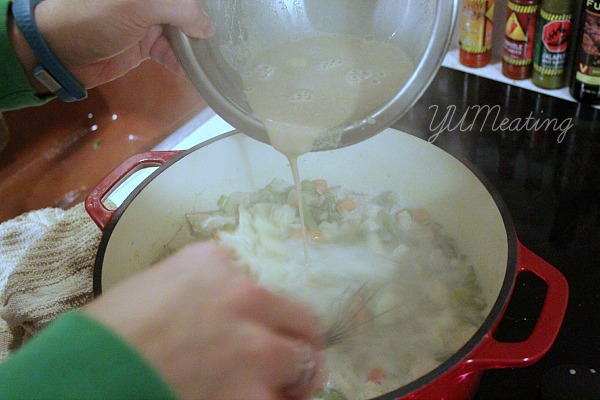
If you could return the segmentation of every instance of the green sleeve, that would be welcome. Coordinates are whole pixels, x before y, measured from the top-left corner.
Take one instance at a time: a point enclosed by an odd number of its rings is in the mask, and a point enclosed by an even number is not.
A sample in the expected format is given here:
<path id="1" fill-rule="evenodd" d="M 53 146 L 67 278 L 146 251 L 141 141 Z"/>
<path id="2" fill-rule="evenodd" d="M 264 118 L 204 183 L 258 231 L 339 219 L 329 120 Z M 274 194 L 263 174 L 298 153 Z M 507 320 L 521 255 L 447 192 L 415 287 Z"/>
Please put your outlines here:
<path id="1" fill-rule="evenodd" d="M 53 96 L 38 97 L 28 81 L 27 76 L 15 53 L 9 40 L 7 19 L 10 12 L 11 0 L 0 0 L 0 111 L 22 108 L 44 104 L 55 97 Z"/>
<path id="2" fill-rule="evenodd" d="M 7 400 L 55 399 L 60 400 L 108 400 L 124 400 L 147 399 L 176 400 L 176 397 L 164 379 L 139 355 L 135 349 L 104 326 L 80 312 L 74 311 L 60 317 L 0 365 L 0 399 Z"/>

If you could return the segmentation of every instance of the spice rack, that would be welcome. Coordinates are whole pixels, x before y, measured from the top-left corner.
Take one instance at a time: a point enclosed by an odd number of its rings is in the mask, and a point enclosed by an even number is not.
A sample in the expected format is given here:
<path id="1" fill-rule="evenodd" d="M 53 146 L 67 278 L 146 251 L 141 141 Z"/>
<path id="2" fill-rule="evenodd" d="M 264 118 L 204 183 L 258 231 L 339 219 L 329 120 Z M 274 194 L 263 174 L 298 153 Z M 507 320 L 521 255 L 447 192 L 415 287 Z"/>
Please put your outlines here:
<path id="1" fill-rule="evenodd" d="M 520 80 L 514 80 L 509 78 L 502 74 L 502 58 L 504 39 L 504 33 L 507 15 L 508 0 L 496 0 L 495 5 L 493 39 L 492 60 L 487 66 L 480 68 L 472 68 L 462 65 L 459 61 L 459 50 L 458 46 L 459 38 L 458 19 L 456 28 L 451 42 L 452 44 L 445 57 L 442 65 L 446 67 L 511 85 L 512 86 L 527 89 L 539 93 L 576 103 L 576 100 L 571 96 L 567 85 L 561 89 L 549 90 L 543 89 L 535 85 L 530 79 Z M 600 106 L 592 106 L 595 108 L 600 108 Z"/>
<path id="2" fill-rule="evenodd" d="M 558 98 L 567 100 L 572 102 L 576 102 L 569 92 L 568 87 L 552 90 L 546 90 L 534 85 L 531 79 L 519 80 L 515 80 L 508 78 L 502 74 L 502 64 L 500 56 L 493 56 L 491 63 L 484 67 L 480 68 L 470 68 L 463 65 L 459 62 L 459 51 L 458 46 L 454 45 L 448 50 L 442 65 L 446 67 L 461 71 L 511 85 Z"/>

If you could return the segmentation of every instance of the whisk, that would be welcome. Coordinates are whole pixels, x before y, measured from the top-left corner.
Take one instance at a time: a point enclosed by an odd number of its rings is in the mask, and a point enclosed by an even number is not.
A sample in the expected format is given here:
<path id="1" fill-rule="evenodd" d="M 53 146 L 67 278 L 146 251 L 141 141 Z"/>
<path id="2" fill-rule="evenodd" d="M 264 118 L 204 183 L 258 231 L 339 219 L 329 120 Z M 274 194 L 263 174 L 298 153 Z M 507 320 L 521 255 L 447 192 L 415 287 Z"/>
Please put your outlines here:
<path id="1" fill-rule="evenodd" d="M 333 347 L 341 344 L 345 342 L 354 335 L 356 335 L 359 328 L 372 322 L 381 316 L 391 311 L 392 308 L 383 311 L 376 314 L 370 314 L 369 309 L 369 304 L 377 294 L 379 290 L 369 290 L 365 283 L 357 289 L 353 291 L 349 288 L 345 290 L 339 302 L 333 311 L 336 316 L 334 320 L 328 325 L 322 335 L 325 348 Z"/>

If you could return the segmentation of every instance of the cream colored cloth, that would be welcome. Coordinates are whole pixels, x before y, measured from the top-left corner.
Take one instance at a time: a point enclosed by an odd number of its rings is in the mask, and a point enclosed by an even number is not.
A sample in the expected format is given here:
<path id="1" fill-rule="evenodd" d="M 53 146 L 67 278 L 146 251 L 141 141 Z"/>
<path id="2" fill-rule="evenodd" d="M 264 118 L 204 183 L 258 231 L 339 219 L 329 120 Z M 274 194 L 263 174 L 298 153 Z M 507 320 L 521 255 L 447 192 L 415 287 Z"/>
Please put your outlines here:
<path id="1" fill-rule="evenodd" d="M 93 297 L 92 288 L 93 265 L 102 233 L 86 212 L 82 202 L 68 210 L 50 208 L 30 212 L 0 224 L 0 361 L 13 350 L 19 347 L 27 337 L 34 334 L 56 318 L 60 314 L 71 309 L 78 308 L 90 301 Z"/>

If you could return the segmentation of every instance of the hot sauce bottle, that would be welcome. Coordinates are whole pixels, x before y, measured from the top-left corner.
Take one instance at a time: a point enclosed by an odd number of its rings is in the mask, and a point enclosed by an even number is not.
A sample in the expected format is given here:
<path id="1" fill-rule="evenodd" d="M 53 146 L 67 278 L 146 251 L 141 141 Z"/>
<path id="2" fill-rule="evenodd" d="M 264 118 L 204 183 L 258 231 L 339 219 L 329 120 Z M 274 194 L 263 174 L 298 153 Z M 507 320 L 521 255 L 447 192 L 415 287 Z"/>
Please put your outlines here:
<path id="1" fill-rule="evenodd" d="M 495 0 L 463 0 L 462 5 L 459 43 L 460 47 L 459 54 L 459 60 L 461 64 L 473 68 L 478 68 L 486 66 L 490 62 L 491 58 L 493 25 L 493 19 L 495 7 Z"/>
<path id="2" fill-rule="evenodd" d="M 584 0 L 577 38 L 576 54 L 574 59 L 573 74 L 570 87 L 570 93 L 578 102 L 593 104 L 600 104 L 600 0 Z"/>
<path id="3" fill-rule="evenodd" d="M 540 4 L 540 0 L 508 0 L 508 7 L 503 54 L 502 71 L 504 75 L 512 79 L 519 80 L 527 79 L 531 76 L 533 61 L 533 51 L 534 47 L 536 22 Z"/>
<path id="4" fill-rule="evenodd" d="M 566 80 L 566 74 L 565 70 L 572 31 L 572 17 L 574 5 L 573 0 L 543 0 L 541 5 L 540 14 L 537 23 L 535 48 L 534 51 L 534 62 L 532 74 L 532 82 L 539 87 L 546 89 L 557 89 L 565 86 Z"/>

